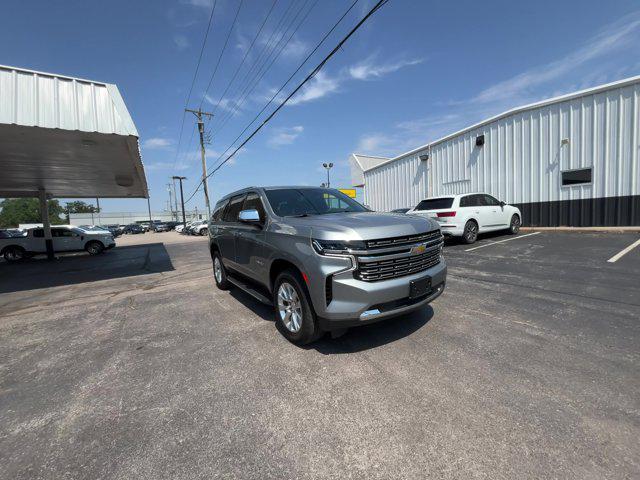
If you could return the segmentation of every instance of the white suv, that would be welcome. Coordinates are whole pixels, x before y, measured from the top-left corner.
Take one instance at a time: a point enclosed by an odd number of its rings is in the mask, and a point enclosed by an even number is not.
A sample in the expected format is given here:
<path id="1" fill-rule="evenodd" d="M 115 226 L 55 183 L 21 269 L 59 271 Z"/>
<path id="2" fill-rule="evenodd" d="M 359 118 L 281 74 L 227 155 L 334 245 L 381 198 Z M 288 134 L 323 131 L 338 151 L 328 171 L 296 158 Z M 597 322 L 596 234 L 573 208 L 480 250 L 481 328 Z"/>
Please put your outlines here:
<path id="1" fill-rule="evenodd" d="M 415 215 L 426 216 L 434 219 L 440 224 L 441 230 L 444 235 L 461 237 L 468 244 L 476 242 L 479 233 L 501 230 L 508 230 L 510 234 L 515 234 L 519 231 L 523 216 L 518 208 L 504 203 L 487 194 L 481 193 L 466 194 L 428 198 L 422 201 L 415 207 L 407 212 L 408 215 Z"/>

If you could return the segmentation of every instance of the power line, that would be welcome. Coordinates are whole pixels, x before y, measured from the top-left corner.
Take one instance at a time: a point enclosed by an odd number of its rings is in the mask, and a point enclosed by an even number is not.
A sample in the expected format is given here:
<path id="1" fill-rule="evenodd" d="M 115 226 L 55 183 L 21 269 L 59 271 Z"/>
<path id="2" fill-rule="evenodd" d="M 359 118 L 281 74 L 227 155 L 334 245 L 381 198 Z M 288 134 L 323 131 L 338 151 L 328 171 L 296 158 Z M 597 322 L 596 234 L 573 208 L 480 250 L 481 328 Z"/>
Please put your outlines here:
<path id="1" fill-rule="evenodd" d="M 318 2 L 318 0 L 315 0 L 309 9 L 299 22 L 291 34 L 287 38 L 285 43 L 282 43 L 285 38 L 287 32 L 291 27 L 305 7 L 309 0 L 306 0 L 302 7 L 292 20 L 291 24 L 283 34 L 267 57 L 264 64 L 259 69 L 247 85 L 238 100 L 234 105 L 232 110 L 221 120 L 220 125 L 216 127 L 215 134 L 219 133 L 224 127 L 235 113 L 236 113 L 259 84 L 292 39 Z M 277 51 L 276 55 L 272 57 L 273 53 Z"/>
<path id="2" fill-rule="evenodd" d="M 306 63 L 315 53 L 349 13 L 352 10 L 359 0 L 355 0 L 343 14 L 334 24 L 331 29 L 327 32 L 314 48 L 307 56 L 298 67 L 272 96 L 269 100 L 247 125 L 243 130 L 230 145 L 220 156 L 214 163 L 214 165 L 229 151 L 236 142 L 249 128 L 268 107 L 302 68 Z"/>
<path id="3" fill-rule="evenodd" d="M 214 174 L 218 170 L 227 162 L 245 145 L 256 135 L 297 92 L 320 71 L 323 67 L 360 27 L 377 11 L 389 1 L 387 0 L 379 0 L 369 11 L 329 53 L 282 102 L 278 106 L 228 157 L 208 174 L 207 178 Z M 189 201 L 195 194 L 199 188 L 199 184 L 195 191 L 187 201 Z"/>
<path id="4" fill-rule="evenodd" d="M 211 27 L 217 3 L 217 0 L 214 1 L 203 40 L 197 63 L 185 104 L 185 108 L 188 106 L 191 96 L 197 77 L 208 37 Z M 175 157 L 174 156 L 173 168 L 174 170 L 179 155 L 182 139 L 186 115 L 186 112 L 183 110 L 178 144 Z"/>
<path id="5" fill-rule="evenodd" d="M 229 39 L 232 32 L 235 26 L 244 0 L 240 0 L 233 22 L 229 30 L 227 35 L 222 49 L 218 58 L 212 74 L 210 78 L 207 86 L 200 102 L 200 109 L 202 106 L 205 98 L 217 72 L 220 62 L 228 44 Z"/>
<path id="6" fill-rule="evenodd" d="M 268 12 L 259 28 L 250 45 L 247 49 L 243 57 L 241 62 L 235 71 L 232 77 L 227 84 L 224 90 L 214 108 L 213 113 L 216 114 L 218 107 L 244 64 L 257 39 L 261 33 L 265 25 L 274 9 L 275 5 L 277 4 L 278 0 L 273 0 L 272 4 Z"/>
<path id="7" fill-rule="evenodd" d="M 265 65 L 261 64 L 266 52 L 267 58 L 271 55 L 271 51 L 275 48 L 275 44 L 272 41 L 279 32 L 287 19 L 291 10 L 295 3 L 295 0 L 292 0 L 289 4 L 284 13 L 256 58 L 252 63 L 243 77 L 237 84 L 238 85 L 232 97 L 235 97 L 239 92 L 240 94 L 233 103 L 237 104 L 238 100 L 255 77 L 253 73 L 257 65 Z M 280 39 L 288 31 L 292 24 L 294 19 L 293 18 L 282 32 Z M 259 69 L 263 68 L 261 66 L 257 68 Z M 235 109 L 232 110 L 234 113 Z"/>

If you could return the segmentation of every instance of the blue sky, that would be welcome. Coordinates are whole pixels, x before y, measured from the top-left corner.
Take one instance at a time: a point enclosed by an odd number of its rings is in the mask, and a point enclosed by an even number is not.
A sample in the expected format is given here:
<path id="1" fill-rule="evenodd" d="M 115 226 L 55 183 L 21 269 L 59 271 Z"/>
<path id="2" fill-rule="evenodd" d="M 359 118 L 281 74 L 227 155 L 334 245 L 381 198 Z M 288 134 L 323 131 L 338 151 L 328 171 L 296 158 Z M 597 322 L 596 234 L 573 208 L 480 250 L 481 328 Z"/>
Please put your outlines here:
<path id="1" fill-rule="evenodd" d="M 499 1 L 425 1 L 391 0 L 345 46 L 304 90 L 231 162 L 210 178 L 211 199 L 248 185 L 304 184 L 317 185 L 326 180 L 322 162 L 333 162 L 332 186 L 349 187 L 348 155 L 353 152 L 393 156 L 509 108 L 556 95 L 640 74 L 640 4 L 636 1 L 549 1 L 527 2 Z M 213 0 L 46 1 L 6 0 L 2 3 L 3 27 L 0 31 L 0 63 L 113 83 L 117 84 L 137 126 L 154 211 L 166 206 L 168 177 L 175 174 L 186 176 L 185 193 L 191 193 L 201 173 L 193 117 L 187 115 L 182 140 L 178 149 L 182 111 L 193 76 Z M 217 103 L 271 7 L 273 0 L 244 0 L 209 90 L 204 93 L 241 0 L 217 0 L 216 11 L 189 106 L 216 111 L 216 116 L 206 127 L 213 137 L 207 159 L 211 166 L 351 3 L 332 0 L 278 0 L 225 98 Z M 282 52 L 239 106 L 236 91 L 263 49 L 269 52 L 268 39 L 279 40 L 281 32 L 275 28 L 283 17 L 302 19 L 308 9 L 308 16 L 294 35 L 292 26 L 282 43 Z M 371 6 L 372 0 L 361 0 L 284 92 L 288 93 Z M 145 211 L 145 200 L 102 200 L 104 210 Z M 189 206 L 205 207 L 202 195 L 198 193 Z"/>

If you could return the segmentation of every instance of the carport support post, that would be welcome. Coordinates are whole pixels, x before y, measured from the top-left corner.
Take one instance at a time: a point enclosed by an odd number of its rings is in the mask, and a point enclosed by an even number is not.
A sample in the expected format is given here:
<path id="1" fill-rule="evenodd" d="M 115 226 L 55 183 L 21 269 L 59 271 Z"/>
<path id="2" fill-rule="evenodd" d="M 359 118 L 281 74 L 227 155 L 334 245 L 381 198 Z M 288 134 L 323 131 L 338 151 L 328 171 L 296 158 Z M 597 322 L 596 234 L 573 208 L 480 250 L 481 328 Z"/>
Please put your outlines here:
<path id="1" fill-rule="evenodd" d="M 39 194 L 40 212 L 43 225 L 46 250 L 48 260 L 54 260 L 54 253 L 51 228 L 49 216 L 47 198 L 45 189 L 39 190 Z"/>

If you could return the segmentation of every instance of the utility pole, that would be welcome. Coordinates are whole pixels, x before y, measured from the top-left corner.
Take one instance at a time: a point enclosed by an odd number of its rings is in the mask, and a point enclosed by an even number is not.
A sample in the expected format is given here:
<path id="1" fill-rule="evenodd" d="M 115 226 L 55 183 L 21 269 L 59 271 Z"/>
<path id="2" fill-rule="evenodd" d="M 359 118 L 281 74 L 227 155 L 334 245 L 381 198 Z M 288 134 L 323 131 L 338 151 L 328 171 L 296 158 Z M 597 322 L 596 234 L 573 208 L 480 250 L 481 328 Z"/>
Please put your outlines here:
<path id="1" fill-rule="evenodd" d="M 152 223 L 152 217 L 150 203 L 150 193 L 148 189 L 147 202 L 148 206 L 149 222 L 150 227 Z"/>
<path id="2" fill-rule="evenodd" d="M 211 214 L 210 209 L 207 174 L 206 157 L 204 133 L 204 126 L 203 115 L 210 119 L 213 117 L 213 113 L 203 112 L 199 107 L 198 110 L 185 109 L 186 112 L 190 112 L 194 114 L 198 121 L 198 125 L 201 151 L 202 169 L 202 180 L 208 217 L 209 219 Z"/>
<path id="3" fill-rule="evenodd" d="M 177 176 L 173 176 L 172 178 L 175 182 L 176 179 L 179 180 L 180 189 L 181 201 L 182 210 L 183 228 L 186 228 L 186 218 L 185 214 L 184 203 L 183 190 L 182 181 L 186 179 L 186 177 Z"/>
<path id="4" fill-rule="evenodd" d="M 173 207 L 174 205 L 172 195 L 172 190 L 171 183 L 167 183 L 167 188 L 169 195 L 169 207 L 168 209 L 171 216 L 172 219 L 173 217 Z"/>
<path id="5" fill-rule="evenodd" d="M 100 208 L 99 199 L 100 198 L 96 197 L 96 203 L 97 205 L 96 209 L 98 216 L 98 222 L 100 225 L 102 224 L 101 219 L 101 213 Z"/>
<path id="6" fill-rule="evenodd" d="M 179 213 L 178 207 L 177 192 L 176 187 L 175 178 L 172 178 L 173 191 L 175 208 L 175 221 L 178 221 L 178 211 Z"/>

